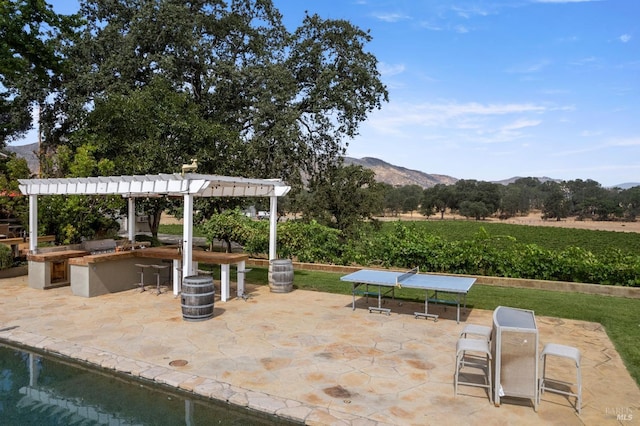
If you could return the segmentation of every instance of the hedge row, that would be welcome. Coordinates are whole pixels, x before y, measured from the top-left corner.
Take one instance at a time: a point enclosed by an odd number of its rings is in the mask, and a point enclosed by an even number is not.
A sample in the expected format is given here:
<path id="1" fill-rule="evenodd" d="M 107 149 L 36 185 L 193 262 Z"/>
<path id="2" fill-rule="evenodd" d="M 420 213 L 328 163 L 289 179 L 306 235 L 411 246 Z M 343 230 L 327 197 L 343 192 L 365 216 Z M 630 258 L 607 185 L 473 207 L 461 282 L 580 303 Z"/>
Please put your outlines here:
<path id="1" fill-rule="evenodd" d="M 602 255 L 596 255 L 582 248 L 572 247 L 559 251 L 544 249 L 534 244 L 522 244 L 509 237 L 493 237 L 483 230 L 464 241 L 449 241 L 412 226 L 398 223 L 391 232 L 371 234 L 368 238 L 361 238 L 351 243 L 345 259 L 361 265 L 378 265 L 388 267 L 411 268 L 417 266 L 426 271 L 462 274 L 565 281 L 630 286 L 640 286 L 640 256 L 624 253 L 616 249 L 611 249 Z"/>

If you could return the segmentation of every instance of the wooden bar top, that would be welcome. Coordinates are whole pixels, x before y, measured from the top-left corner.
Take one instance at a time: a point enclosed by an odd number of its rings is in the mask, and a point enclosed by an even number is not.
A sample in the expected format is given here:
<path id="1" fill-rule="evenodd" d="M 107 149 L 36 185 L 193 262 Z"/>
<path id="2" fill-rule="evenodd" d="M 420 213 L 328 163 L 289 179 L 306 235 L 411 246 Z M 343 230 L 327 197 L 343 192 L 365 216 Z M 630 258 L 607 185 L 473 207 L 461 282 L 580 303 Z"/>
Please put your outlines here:
<path id="1" fill-rule="evenodd" d="M 80 250 L 62 250 L 60 251 L 55 251 L 43 253 L 34 254 L 30 254 L 26 257 L 30 261 L 40 262 L 53 261 L 57 261 L 74 258 L 81 258 L 90 254 L 88 252 Z"/>
<path id="2" fill-rule="evenodd" d="M 135 257 L 135 251 L 120 251 L 118 252 L 114 252 L 95 254 L 88 254 L 82 257 L 77 257 L 69 260 L 69 265 L 83 265 L 85 266 L 91 263 L 99 263 L 123 259 Z"/>
<path id="3" fill-rule="evenodd" d="M 74 265 L 85 265 L 93 263 L 99 263 L 134 257 L 138 258 L 167 259 L 182 260 L 182 253 L 178 251 L 177 247 L 153 247 L 151 248 L 146 248 L 130 251 L 131 250 L 91 255 L 85 252 L 82 257 L 69 256 L 74 258 L 69 260 L 69 264 Z M 230 253 L 212 252 L 197 250 L 192 255 L 193 261 L 214 264 L 230 264 L 248 260 L 249 256 L 243 253 Z"/>
<path id="4" fill-rule="evenodd" d="M 214 252 L 199 250 L 194 250 L 192 253 L 192 259 L 199 262 L 217 264 L 230 264 L 248 260 L 249 256 L 243 253 L 232 253 Z M 182 260 L 182 253 L 175 247 L 164 248 L 162 247 L 153 247 L 134 251 L 137 257 L 146 258 L 169 259 L 173 259 Z"/>

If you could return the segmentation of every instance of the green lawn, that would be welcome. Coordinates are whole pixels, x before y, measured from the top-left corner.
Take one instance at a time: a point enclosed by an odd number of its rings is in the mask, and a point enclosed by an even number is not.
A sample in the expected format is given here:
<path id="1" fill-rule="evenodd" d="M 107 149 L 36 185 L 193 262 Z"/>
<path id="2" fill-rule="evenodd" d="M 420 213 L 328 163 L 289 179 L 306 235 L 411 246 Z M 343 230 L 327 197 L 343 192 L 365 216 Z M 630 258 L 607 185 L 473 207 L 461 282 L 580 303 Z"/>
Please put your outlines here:
<path id="1" fill-rule="evenodd" d="M 640 384 L 640 311 L 640 299 L 631 299 L 605 296 L 538 290 L 475 285 L 467 295 L 467 305 L 476 309 L 493 310 L 500 305 L 532 310 L 538 315 L 556 317 L 594 322 L 602 324 L 636 383 Z M 342 274 L 316 271 L 294 270 L 294 288 L 342 294 L 350 294 L 352 288 L 339 280 Z M 252 271 L 247 276 L 247 282 L 262 285 L 268 285 L 268 272 L 266 268 L 253 267 Z M 424 292 L 405 289 L 398 299 L 424 301 Z"/>

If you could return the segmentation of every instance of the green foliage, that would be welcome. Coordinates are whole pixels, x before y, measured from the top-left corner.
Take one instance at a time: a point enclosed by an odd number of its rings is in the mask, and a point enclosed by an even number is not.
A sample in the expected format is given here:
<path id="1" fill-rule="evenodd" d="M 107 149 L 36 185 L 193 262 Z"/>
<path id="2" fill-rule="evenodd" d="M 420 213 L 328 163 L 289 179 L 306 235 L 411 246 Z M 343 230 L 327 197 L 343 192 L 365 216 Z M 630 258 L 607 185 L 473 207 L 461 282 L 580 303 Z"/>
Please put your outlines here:
<path id="1" fill-rule="evenodd" d="M 184 2 L 168 1 L 105 1 L 90 0 L 82 3 L 80 11 L 85 25 L 64 48 L 68 66 L 55 100 L 45 111 L 46 145 L 55 147 L 68 144 L 75 147 L 88 141 L 97 146 L 96 157 L 113 159 L 118 174 L 178 172 L 180 165 L 198 158 L 199 172 L 251 177 L 279 177 L 294 185 L 302 186 L 303 177 L 322 173 L 344 152 L 343 139 L 354 136 L 370 111 L 378 109 L 387 98 L 387 92 L 380 80 L 376 58 L 364 49 L 371 40 L 370 34 L 343 20 L 325 20 L 309 15 L 291 34 L 282 23 L 282 16 L 270 0 L 245 0 Z M 234 206 L 218 205 L 218 211 Z"/>
<path id="2" fill-rule="evenodd" d="M 28 220 L 28 198 L 21 195 L 19 191 L 19 184 L 18 179 L 26 178 L 30 178 L 30 172 L 26 160 L 22 158 L 17 158 L 14 154 L 10 154 L 7 159 L 0 157 L 0 218 L 16 217 L 25 225 Z"/>
<path id="3" fill-rule="evenodd" d="M 292 220 L 278 224 L 277 228 L 278 250 L 278 257 L 287 258 L 294 258 L 303 262 L 335 263 L 339 260 L 340 250 L 340 231 L 322 225 L 314 221 L 307 223 Z M 215 240 L 221 240 L 226 242 L 228 251 L 230 251 L 232 242 L 242 245 L 245 251 L 254 254 L 267 253 L 269 248 L 269 222 L 252 220 L 236 209 L 213 215 L 200 228 L 210 245 Z"/>
<path id="4" fill-rule="evenodd" d="M 339 166 L 331 168 L 329 173 L 321 177 L 316 176 L 309 182 L 309 190 L 306 203 L 300 203 L 304 218 L 315 220 L 324 225 L 334 227 L 341 231 L 346 235 L 353 234 L 363 220 L 372 219 L 375 214 L 381 212 L 383 208 L 384 192 L 384 187 L 376 182 L 374 172 L 361 166 Z"/>
<path id="5" fill-rule="evenodd" d="M 125 205 L 124 199 L 119 196 L 55 196 L 43 197 L 39 202 L 39 233 L 55 235 L 58 242 L 65 244 L 77 243 L 84 239 L 104 238 L 116 236 L 119 229 L 117 219 Z M 45 164 L 46 171 L 53 176 L 63 176 L 84 177 L 98 175 L 102 172 L 112 170 L 113 166 L 112 162 L 106 159 L 97 161 L 94 155 L 96 148 L 91 144 L 85 144 L 78 147 L 75 151 L 67 147 L 62 147 L 57 151 L 56 155 L 50 156 Z"/>
<path id="6" fill-rule="evenodd" d="M 377 265 L 386 267 L 409 268 L 419 266 L 422 270 L 448 273 L 567 281 L 602 284 L 633 286 L 640 286 L 640 256 L 619 250 L 608 250 L 601 254 L 596 254 L 584 248 L 571 246 L 558 250 L 551 250 L 532 243 L 522 243 L 512 236 L 494 236 L 481 226 L 472 237 L 446 239 L 430 232 L 425 223 L 410 223 L 396 222 L 385 227 L 383 231 L 368 237 L 351 240 L 344 252 L 343 263 L 355 263 L 363 265 Z M 454 222 L 448 221 L 448 226 L 455 228 Z"/>
<path id="7" fill-rule="evenodd" d="M 314 221 L 307 223 L 299 221 L 289 221 L 279 224 L 277 232 L 278 248 L 279 257 L 295 258 L 302 262 L 309 262 L 333 264 L 338 262 L 341 249 L 340 237 L 341 233 L 339 230 L 324 226 Z"/>
<path id="8" fill-rule="evenodd" d="M 0 270 L 9 268 L 12 266 L 14 261 L 13 256 L 11 249 L 7 245 L 1 244 L 0 245 Z"/>
<path id="9" fill-rule="evenodd" d="M 71 18 L 55 14 L 51 6 L 43 0 L 2 0 L 0 4 L 0 115 L 2 124 L 0 128 L 0 148 L 4 146 L 8 140 L 21 136 L 31 128 L 33 105 L 44 102 L 52 81 L 62 69 L 63 62 L 58 43 L 59 36 L 72 28 L 74 24 Z"/>
<path id="10" fill-rule="evenodd" d="M 221 240 L 227 243 L 227 252 L 231 252 L 231 243 L 235 242 L 241 245 L 246 245 L 250 240 L 254 231 L 254 222 L 237 209 L 233 210 L 228 210 L 222 213 L 213 215 L 206 221 L 202 224 L 201 229 L 209 244 L 212 244 L 214 240 Z"/>

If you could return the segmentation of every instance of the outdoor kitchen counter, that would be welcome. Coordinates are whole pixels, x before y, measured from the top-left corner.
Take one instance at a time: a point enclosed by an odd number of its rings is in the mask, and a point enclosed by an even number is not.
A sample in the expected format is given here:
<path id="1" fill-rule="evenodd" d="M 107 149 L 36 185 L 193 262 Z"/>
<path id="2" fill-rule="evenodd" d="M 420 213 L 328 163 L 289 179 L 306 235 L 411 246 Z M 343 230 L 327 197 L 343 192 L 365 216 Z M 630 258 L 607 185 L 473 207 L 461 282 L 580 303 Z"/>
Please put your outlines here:
<path id="1" fill-rule="evenodd" d="M 141 263 L 148 264 L 157 264 L 163 261 L 172 261 L 172 267 L 167 277 L 161 279 L 173 282 L 173 291 L 176 296 L 181 291 L 182 271 L 182 255 L 177 246 L 170 247 L 155 247 L 95 254 L 87 254 L 81 257 L 74 257 L 68 261 L 70 268 L 70 284 L 74 294 L 85 297 L 91 297 L 103 294 L 121 291 L 133 288 L 140 283 L 140 269 L 137 265 Z M 238 294 L 242 296 L 244 289 L 244 283 L 245 263 L 250 256 L 243 253 L 226 253 L 196 250 L 192 251 L 192 259 L 195 265 L 193 270 L 197 270 L 197 262 L 221 265 L 221 300 L 226 301 L 230 295 L 230 265 L 235 264 L 237 271 Z M 154 276 L 150 274 L 144 274 L 145 285 L 153 284 Z"/>
<path id="2" fill-rule="evenodd" d="M 73 258 L 80 258 L 90 253 L 82 250 L 58 250 L 35 254 L 27 255 L 28 265 L 29 287 L 37 289 L 46 289 L 70 284 L 70 272 L 69 261 Z"/>

